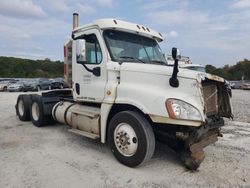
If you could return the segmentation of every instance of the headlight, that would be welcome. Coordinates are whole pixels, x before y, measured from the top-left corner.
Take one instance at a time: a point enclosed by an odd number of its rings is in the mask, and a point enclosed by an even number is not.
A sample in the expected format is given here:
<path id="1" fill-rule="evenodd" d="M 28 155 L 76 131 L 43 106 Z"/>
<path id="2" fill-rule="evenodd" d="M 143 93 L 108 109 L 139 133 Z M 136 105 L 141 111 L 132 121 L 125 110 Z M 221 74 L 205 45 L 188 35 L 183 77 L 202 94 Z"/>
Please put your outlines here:
<path id="1" fill-rule="evenodd" d="M 177 119 L 191 120 L 195 120 L 202 121 L 202 117 L 199 111 L 193 106 L 183 101 L 175 99 L 168 99 L 166 102 L 166 107 L 170 118 Z"/>

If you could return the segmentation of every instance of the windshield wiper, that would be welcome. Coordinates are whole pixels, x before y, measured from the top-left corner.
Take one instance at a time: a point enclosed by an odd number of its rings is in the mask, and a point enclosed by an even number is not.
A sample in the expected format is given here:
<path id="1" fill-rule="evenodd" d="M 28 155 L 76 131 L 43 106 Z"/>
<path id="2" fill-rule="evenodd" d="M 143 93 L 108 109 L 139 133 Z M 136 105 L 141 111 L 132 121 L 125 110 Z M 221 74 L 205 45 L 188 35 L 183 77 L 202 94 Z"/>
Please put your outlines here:
<path id="1" fill-rule="evenodd" d="M 122 56 L 118 58 L 125 59 L 130 59 L 135 60 L 142 63 L 147 63 L 143 61 L 134 57 L 130 56 Z"/>

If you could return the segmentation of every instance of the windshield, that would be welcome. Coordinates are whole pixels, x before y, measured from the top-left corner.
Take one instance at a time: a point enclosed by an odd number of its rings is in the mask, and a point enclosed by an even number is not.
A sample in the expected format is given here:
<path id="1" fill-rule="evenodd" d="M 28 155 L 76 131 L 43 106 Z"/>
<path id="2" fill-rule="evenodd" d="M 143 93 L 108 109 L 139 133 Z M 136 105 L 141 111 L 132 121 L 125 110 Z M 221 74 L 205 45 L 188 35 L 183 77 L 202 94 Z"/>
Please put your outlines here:
<path id="1" fill-rule="evenodd" d="M 135 34 L 119 31 L 111 30 L 107 30 L 105 31 L 104 32 L 104 37 L 110 53 L 112 60 L 117 61 L 122 61 L 126 59 L 130 61 L 140 62 L 147 63 L 160 63 L 165 65 L 166 61 L 157 42 L 153 39 L 152 39 Z"/>

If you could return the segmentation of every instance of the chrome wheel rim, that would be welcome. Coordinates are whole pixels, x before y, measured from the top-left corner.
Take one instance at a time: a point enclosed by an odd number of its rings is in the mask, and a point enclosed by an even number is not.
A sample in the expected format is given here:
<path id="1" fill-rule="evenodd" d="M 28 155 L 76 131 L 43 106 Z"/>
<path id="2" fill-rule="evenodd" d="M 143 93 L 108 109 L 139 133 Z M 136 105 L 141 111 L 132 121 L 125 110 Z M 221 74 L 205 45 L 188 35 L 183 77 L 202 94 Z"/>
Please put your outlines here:
<path id="1" fill-rule="evenodd" d="M 39 118 L 39 107 L 37 103 L 35 101 L 32 105 L 32 116 L 35 121 L 37 121 Z"/>
<path id="2" fill-rule="evenodd" d="M 24 105 L 23 100 L 19 100 L 18 105 L 18 111 L 21 117 L 22 116 L 24 115 Z"/>
<path id="3" fill-rule="evenodd" d="M 134 130 L 129 124 L 125 123 L 121 123 L 115 128 L 114 135 L 114 139 L 115 145 L 117 149 L 122 155 L 127 156 L 127 157 L 132 156 L 136 153 L 138 146 L 138 141 L 137 136 Z"/>

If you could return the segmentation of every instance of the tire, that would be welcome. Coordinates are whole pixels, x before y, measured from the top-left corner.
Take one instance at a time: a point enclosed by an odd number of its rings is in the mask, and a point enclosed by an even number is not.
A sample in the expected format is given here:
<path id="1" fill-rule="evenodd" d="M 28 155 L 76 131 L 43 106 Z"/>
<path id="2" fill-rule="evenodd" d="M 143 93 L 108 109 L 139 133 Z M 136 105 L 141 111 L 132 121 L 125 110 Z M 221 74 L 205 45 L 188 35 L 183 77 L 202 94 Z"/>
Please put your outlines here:
<path id="1" fill-rule="evenodd" d="M 30 114 L 31 120 L 34 125 L 38 127 L 41 127 L 50 124 L 51 122 L 52 117 L 49 115 L 45 115 L 44 112 L 42 100 L 42 97 L 38 95 L 32 95 L 31 100 L 30 110 Z"/>
<path id="2" fill-rule="evenodd" d="M 108 141 L 112 152 L 118 161 L 127 166 L 131 167 L 135 167 L 149 160 L 153 155 L 155 148 L 155 137 L 151 125 L 146 119 L 143 115 L 135 111 L 124 111 L 115 115 L 111 120 L 109 124 L 108 133 Z"/>
<path id="3" fill-rule="evenodd" d="M 20 120 L 23 121 L 29 121 L 30 119 L 30 104 L 31 100 L 29 95 L 19 95 L 17 99 L 17 102 L 15 108 L 16 106 L 16 113 Z"/>

